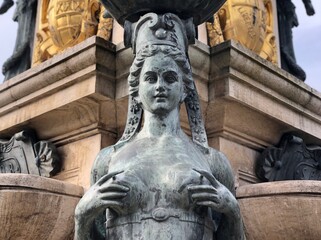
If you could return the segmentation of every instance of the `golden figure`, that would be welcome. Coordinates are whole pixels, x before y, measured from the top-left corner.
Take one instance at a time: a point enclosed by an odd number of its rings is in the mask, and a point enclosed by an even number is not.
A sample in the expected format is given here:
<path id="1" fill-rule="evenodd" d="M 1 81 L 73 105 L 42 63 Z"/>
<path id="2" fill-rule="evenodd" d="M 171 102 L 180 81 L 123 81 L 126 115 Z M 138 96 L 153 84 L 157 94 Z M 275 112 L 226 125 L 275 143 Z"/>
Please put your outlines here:
<path id="1" fill-rule="evenodd" d="M 273 32 L 274 24 L 273 19 L 272 4 L 271 0 L 228 0 L 214 16 L 214 23 L 207 23 L 207 27 L 210 46 L 213 46 L 226 40 L 233 39 L 260 55 L 263 58 L 277 64 L 277 55 L 275 41 L 275 36 Z"/>
<path id="2" fill-rule="evenodd" d="M 33 55 L 33 65 L 36 65 L 63 51 L 67 48 L 76 45 L 85 39 L 94 35 L 97 35 L 107 40 L 110 40 L 113 21 L 112 18 L 102 18 L 105 11 L 104 7 L 96 0 L 41 0 L 40 16 L 36 33 L 36 42 Z"/>

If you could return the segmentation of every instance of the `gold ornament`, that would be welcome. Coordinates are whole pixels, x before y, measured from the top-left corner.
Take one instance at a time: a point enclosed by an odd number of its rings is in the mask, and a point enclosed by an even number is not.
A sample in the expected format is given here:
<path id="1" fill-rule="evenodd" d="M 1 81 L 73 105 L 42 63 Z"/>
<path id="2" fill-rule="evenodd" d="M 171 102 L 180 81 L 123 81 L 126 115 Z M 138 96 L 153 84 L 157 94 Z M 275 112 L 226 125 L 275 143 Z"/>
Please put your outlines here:
<path id="1" fill-rule="evenodd" d="M 273 19 L 272 4 L 271 0 L 228 0 L 214 16 L 214 23 L 208 23 L 207 26 L 209 41 L 210 46 L 214 46 L 221 42 L 232 39 L 236 40 L 246 47 L 260 55 L 263 58 L 277 64 L 277 57 L 275 41 L 275 36 L 273 32 L 274 27 Z"/>
<path id="2" fill-rule="evenodd" d="M 37 31 L 36 32 L 36 41 L 33 56 L 33 65 L 36 65 L 69 48 L 96 34 L 101 37 L 107 40 L 110 40 L 113 21 L 112 18 L 103 19 L 104 7 L 96 0 L 42 0 L 40 10 L 38 14 L 40 14 Z"/>

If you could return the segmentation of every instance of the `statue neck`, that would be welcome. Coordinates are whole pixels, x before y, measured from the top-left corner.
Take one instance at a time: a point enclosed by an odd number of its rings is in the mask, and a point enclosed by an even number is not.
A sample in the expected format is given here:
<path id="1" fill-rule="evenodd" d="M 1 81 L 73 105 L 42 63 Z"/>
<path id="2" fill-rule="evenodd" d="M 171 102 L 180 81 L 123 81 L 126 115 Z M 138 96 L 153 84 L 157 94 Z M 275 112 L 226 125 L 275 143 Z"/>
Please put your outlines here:
<path id="1" fill-rule="evenodd" d="M 139 137 L 151 137 L 172 136 L 179 135 L 182 131 L 180 125 L 179 107 L 166 115 L 161 114 L 157 114 L 151 113 L 147 111 L 144 111 L 144 123 L 143 127 L 138 136 Z"/>

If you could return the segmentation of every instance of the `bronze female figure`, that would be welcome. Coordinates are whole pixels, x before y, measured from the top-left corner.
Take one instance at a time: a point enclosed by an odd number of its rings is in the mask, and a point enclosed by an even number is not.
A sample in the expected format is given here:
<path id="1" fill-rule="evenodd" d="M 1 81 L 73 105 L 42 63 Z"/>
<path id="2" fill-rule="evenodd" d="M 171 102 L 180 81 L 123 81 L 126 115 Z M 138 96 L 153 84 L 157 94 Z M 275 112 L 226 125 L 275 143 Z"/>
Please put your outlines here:
<path id="1" fill-rule="evenodd" d="M 148 20 L 144 21 L 144 16 L 137 25 L 141 31 L 153 31 L 153 38 L 142 38 L 135 43 L 137 53 L 128 77 L 130 94 L 129 117 L 123 138 L 115 145 L 102 150 L 96 158 L 92 171 L 92 185 L 78 205 L 76 211 L 76 239 L 157 239 L 161 240 L 172 239 L 200 240 L 223 239 L 244 239 L 243 227 L 238 204 L 234 196 L 234 178 L 228 161 L 223 154 L 207 146 L 206 136 L 200 116 L 198 99 L 189 62 L 185 52 L 184 45 L 175 40 L 186 36 L 175 27 L 180 20 L 169 14 L 159 17 L 155 14 L 151 17 L 158 23 L 154 25 Z M 179 110 L 184 101 L 192 122 L 193 141 L 181 130 Z M 143 110 L 143 124 L 140 122 Z"/>

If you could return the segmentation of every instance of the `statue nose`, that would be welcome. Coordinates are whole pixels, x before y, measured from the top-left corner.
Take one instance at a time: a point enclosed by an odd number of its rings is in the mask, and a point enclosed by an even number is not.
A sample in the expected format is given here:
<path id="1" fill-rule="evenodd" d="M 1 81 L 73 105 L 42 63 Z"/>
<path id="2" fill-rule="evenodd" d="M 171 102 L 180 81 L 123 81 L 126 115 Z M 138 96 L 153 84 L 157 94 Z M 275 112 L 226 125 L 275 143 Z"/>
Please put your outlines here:
<path id="1" fill-rule="evenodd" d="M 160 80 L 159 78 L 156 84 L 156 90 L 161 92 L 165 91 L 165 86 L 164 81 L 161 77 Z"/>

